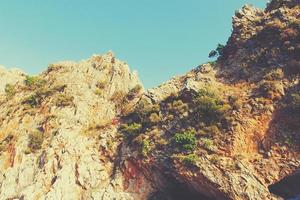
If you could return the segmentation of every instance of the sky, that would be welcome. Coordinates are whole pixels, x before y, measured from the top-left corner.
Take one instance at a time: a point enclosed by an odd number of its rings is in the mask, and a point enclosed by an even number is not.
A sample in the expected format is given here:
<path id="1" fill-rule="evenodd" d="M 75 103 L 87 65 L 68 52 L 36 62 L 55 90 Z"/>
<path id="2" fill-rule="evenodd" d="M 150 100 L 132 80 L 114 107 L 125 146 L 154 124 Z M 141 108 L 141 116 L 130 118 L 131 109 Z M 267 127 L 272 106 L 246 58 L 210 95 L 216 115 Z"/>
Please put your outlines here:
<path id="1" fill-rule="evenodd" d="M 209 61 L 208 56 L 209 51 L 215 48 L 218 43 L 225 44 L 231 32 L 231 21 L 233 14 L 245 4 L 251 4 L 260 8 L 264 8 L 267 0 L 108 0 L 45 0 L 41 1 L 33 0 L 0 0 L 0 64 L 8 68 L 17 67 L 30 74 L 37 74 L 46 69 L 49 64 L 64 60 L 71 60 L 78 61 L 89 58 L 94 54 L 103 54 L 110 50 L 114 52 L 117 58 L 127 62 L 132 70 L 137 70 L 140 78 L 146 88 L 155 87 L 174 76 L 183 74 L 202 63 Z"/>

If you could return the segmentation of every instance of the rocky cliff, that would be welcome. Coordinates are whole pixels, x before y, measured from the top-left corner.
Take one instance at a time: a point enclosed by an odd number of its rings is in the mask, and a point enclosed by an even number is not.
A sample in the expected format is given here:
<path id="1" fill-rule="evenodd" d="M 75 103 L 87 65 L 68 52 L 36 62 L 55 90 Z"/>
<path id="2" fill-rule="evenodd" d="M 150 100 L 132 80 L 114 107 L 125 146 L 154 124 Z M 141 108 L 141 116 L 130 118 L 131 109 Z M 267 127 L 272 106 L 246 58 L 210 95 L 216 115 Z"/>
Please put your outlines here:
<path id="1" fill-rule="evenodd" d="M 183 76 L 175 77 L 158 87 L 145 91 L 135 72 L 131 72 L 127 64 L 115 58 L 112 52 L 79 62 L 63 62 L 50 65 L 47 70 L 37 76 L 30 76 L 20 71 L 0 68 L 0 199 L 147 199 L 151 200 L 160 199 L 172 200 L 189 199 L 216 199 L 251 200 L 293 198 L 300 194 L 299 188 L 300 144 L 300 86 L 299 82 L 300 68 L 300 0 L 272 0 L 264 11 L 246 5 L 233 16 L 233 32 L 225 46 L 220 45 L 209 54 L 217 57 L 217 61 L 200 65 Z"/>

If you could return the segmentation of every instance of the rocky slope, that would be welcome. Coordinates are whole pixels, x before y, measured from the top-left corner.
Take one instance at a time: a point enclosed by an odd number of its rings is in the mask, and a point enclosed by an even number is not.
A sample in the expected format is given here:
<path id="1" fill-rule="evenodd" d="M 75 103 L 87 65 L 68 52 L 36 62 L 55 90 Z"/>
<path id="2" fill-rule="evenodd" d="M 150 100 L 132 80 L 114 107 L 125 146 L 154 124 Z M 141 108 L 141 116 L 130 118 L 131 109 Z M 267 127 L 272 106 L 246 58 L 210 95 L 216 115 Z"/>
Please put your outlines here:
<path id="1" fill-rule="evenodd" d="M 218 199 L 251 200 L 292 198 L 300 194 L 299 188 L 300 144 L 300 87 L 299 83 L 300 67 L 300 0 L 272 0 L 264 11 L 248 6 L 244 7 L 233 16 L 233 32 L 224 48 L 221 44 L 216 50 L 211 52 L 209 56 L 218 56 L 217 61 L 204 64 L 182 76 L 176 77 L 156 88 L 144 90 L 135 72 L 130 72 L 127 64 L 116 59 L 111 52 L 101 56 L 94 56 L 87 60 L 78 63 L 64 62 L 50 65 L 46 71 L 36 77 L 28 76 L 21 72 L 0 68 L 0 199 L 167 199 Z"/>
<path id="2" fill-rule="evenodd" d="M 120 169 L 115 167 L 117 152 L 118 139 L 116 126 L 111 122 L 118 117 L 119 112 L 117 105 L 123 95 L 140 83 L 135 73 L 131 73 L 127 65 L 113 57 L 112 52 L 102 56 L 95 56 L 79 63 L 65 62 L 51 65 L 46 72 L 37 77 L 30 77 L 20 74 L 19 78 L 13 74 L 15 84 L 12 89 L 8 89 L 7 95 L 1 95 L 1 109 L 0 113 L 1 119 L 0 138 L 1 142 L 0 199 L 129 199 L 144 198 L 150 190 L 147 182 L 131 182 L 125 189 L 124 178 L 120 173 Z M 11 83 L 10 74 L 1 68 L 4 74 L 2 81 Z M 135 184 L 139 184 L 139 188 L 135 188 Z"/>

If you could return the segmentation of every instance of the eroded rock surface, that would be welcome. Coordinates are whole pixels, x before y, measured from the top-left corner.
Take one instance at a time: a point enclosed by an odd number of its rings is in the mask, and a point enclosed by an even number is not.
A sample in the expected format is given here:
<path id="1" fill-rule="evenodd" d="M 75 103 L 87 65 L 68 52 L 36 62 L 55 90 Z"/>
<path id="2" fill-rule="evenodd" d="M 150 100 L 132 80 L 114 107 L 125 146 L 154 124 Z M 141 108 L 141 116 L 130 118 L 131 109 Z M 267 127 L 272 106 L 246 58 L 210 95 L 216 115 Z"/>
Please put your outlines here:
<path id="1" fill-rule="evenodd" d="M 300 142 L 300 87 L 299 83 L 300 69 L 300 6 L 298 0 L 272 0 L 265 11 L 248 6 L 244 7 L 233 16 L 233 32 L 224 48 L 218 50 L 219 57 L 216 62 L 207 63 L 199 66 L 182 76 L 175 77 L 160 86 L 145 91 L 135 72 L 131 72 L 127 64 L 115 58 L 112 52 L 100 56 L 96 55 L 78 63 L 70 61 L 51 64 L 46 71 L 37 76 L 29 76 L 19 71 L 0 67 L 0 199 L 18 199 L 22 200 L 43 199 L 126 199 L 154 200 L 205 199 L 262 200 L 279 199 L 298 195 L 296 190 L 282 192 L 286 186 L 276 184 L 298 171 L 300 166 L 299 146 Z M 292 182 L 288 184 L 290 188 L 296 187 Z M 276 185 L 276 191 L 271 188 Z"/>

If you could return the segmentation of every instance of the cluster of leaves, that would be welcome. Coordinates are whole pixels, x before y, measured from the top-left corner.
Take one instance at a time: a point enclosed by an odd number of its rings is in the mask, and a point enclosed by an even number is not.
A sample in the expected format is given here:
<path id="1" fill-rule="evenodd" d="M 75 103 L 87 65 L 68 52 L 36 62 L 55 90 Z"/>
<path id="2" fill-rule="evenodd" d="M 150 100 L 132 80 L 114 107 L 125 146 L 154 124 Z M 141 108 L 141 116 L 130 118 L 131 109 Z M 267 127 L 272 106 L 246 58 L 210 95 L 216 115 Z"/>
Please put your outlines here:
<path id="1" fill-rule="evenodd" d="M 143 125 L 143 127 L 148 127 L 154 124 L 155 123 L 159 122 L 160 116 L 160 109 L 161 109 L 159 104 L 153 104 L 145 100 L 141 100 L 137 105 L 133 113 L 132 113 L 128 116 L 134 120 L 134 121 Z"/>
<path id="2" fill-rule="evenodd" d="M 215 147 L 213 140 L 209 138 L 202 138 L 201 143 L 202 141 L 202 144 L 205 149 L 210 151 L 214 151 Z"/>
<path id="3" fill-rule="evenodd" d="M 181 149 L 185 151 L 192 151 L 196 149 L 197 145 L 197 139 L 195 135 L 196 133 L 194 129 L 183 132 L 177 133 L 173 136 L 173 139 L 176 145 Z"/>
<path id="4" fill-rule="evenodd" d="M 192 166 L 196 165 L 196 164 L 199 159 L 199 157 L 195 154 L 190 154 L 185 156 L 184 156 L 182 160 L 185 165 L 188 166 Z"/>
<path id="5" fill-rule="evenodd" d="M 204 88 L 199 90 L 198 94 L 195 99 L 194 115 L 196 115 L 196 117 L 202 121 L 207 125 L 216 125 L 214 124 L 222 123 L 227 115 L 228 115 L 230 110 L 231 110 L 231 106 L 230 105 L 225 103 L 216 93 L 211 90 L 207 88 Z"/>
<path id="6" fill-rule="evenodd" d="M 152 148 L 151 147 L 150 140 L 146 139 L 144 141 L 143 139 L 141 146 L 141 150 L 142 154 L 144 157 L 148 155 Z"/>
<path id="7" fill-rule="evenodd" d="M 142 125 L 137 123 L 131 123 L 127 124 L 122 124 L 120 128 L 120 130 L 124 135 L 125 137 L 130 139 L 134 138 L 139 135 L 141 131 Z"/>
<path id="8" fill-rule="evenodd" d="M 122 124 L 119 129 L 120 131 L 127 140 L 135 143 L 138 144 L 140 153 L 145 157 L 152 150 L 152 146 L 150 144 L 151 141 L 149 139 L 145 139 L 145 137 L 151 129 L 151 127 L 156 125 L 161 122 L 160 113 L 160 107 L 158 104 L 154 104 L 154 105 L 149 102 L 145 100 L 140 100 L 136 107 L 135 107 L 134 111 L 128 114 L 125 119 L 127 123 Z"/>
<path id="9" fill-rule="evenodd" d="M 187 103 L 185 103 L 181 100 L 180 99 L 178 100 L 175 99 L 173 102 L 167 104 L 169 112 L 173 115 L 178 116 L 183 115 L 187 112 L 189 108 Z"/>
<path id="10" fill-rule="evenodd" d="M 211 51 L 210 50 L 209 57 L 209 58 L 218 57 L 223 55 L 223 50 L 225 46 L 221 44 L 218 44 L 216 49 Z"/>
<path id="11" fill-rule="evenodd" d="M 26 79 L 24 81 L 25 85 L 29 87 L 37 87 L 35 88 L 41 87 L 45 85 L 46 81 L 37 76 L 26 76 Z"/>

